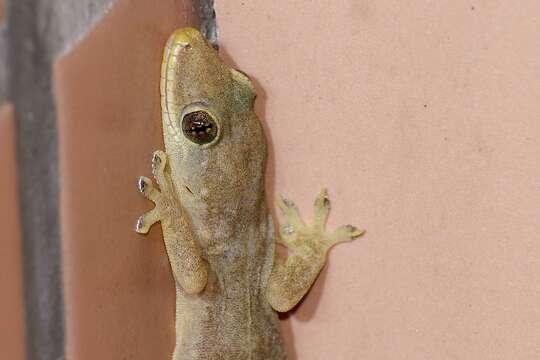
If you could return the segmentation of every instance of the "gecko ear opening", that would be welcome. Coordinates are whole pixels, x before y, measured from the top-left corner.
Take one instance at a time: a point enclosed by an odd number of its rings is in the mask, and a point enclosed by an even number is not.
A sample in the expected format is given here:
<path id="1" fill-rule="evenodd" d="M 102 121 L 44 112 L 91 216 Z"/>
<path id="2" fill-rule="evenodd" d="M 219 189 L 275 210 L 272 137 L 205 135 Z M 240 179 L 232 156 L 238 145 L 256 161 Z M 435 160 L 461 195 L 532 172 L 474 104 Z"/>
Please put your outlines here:
<path id="1" fill-rule="evenodd" d="M 233 69 L 231 67 L 230 71 L 233 79 L 240 87 L 241 91 L 240 98 L 248 99 L 248 106 L 252 106 L 257 94 L 256 95 L 255 89 L 249 77 L 243 72 L 239 70 Z"/>

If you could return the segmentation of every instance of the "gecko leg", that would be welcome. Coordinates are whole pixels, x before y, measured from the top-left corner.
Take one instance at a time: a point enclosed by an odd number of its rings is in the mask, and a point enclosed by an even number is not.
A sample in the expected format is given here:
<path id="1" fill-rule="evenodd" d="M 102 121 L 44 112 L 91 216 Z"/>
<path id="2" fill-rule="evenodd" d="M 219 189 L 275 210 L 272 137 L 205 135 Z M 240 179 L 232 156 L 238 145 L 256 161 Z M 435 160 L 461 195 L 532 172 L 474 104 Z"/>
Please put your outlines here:
<path id="1" fill-rule="evenodd" d="M 326 223 L 330 209 L 330 203 L 326 190 L 323 189 L 317 198 L 314 205 L 314 224 L 308 227 L 303 221 L 295 204 L 287 199 L 277 198 L 277 204 L 286 219 L 286 223 L 280 227 L 280 236 L 277 242 L 284 245 L 292 252 L 285 262 L 276 254 L 266 293 L 268 301 L 275 310 L 282 312 L 292 309 L 302 298 L 313 284 L 326 261 L 327 254 L 330 248 L 337 244 L 355 239 L 364 233 L 351 225 L 342 226 L 330 234 L 326 232 Z"/>
<path id="2" fill-rule="evenodd" d="M 160 190 L 156 189 L 150 179 L 142 176 L 138 181 L 138 189 L 144 196 L 155 204 L 155 208 L 138 218 L 135 229 L 138 233 L 147 234 L 151 226 L 157 222 L 161 222 L 166 250 L 175 279 L 187 293 L 198 293 L 205 287 L 207 280 L 207 263 L 202 259 L 200 250 L 196 241 L 195 234 L 180 203 L 171 178 L 170 169 L 167 163 L 167 155 L 162 151 L 155 151 L 152 158 L 152 171 Z"/>
<path id="3" fill-rule="evenodd" d="M 143 234 L 147 234 L 151 226 L 155 223 L 159 221 L 159 211 L 155 208 L 142 215 L 137 221 L 135 228 L 136 232 Z M 146 178 L 148 177 L 141 176 L 138 181 L 137 184 L 139 192 L 145 196 L 148 199 L 156 204 L 160 201 L 160 193 L 153 185 L 150 179 Z"/>
<path id="4" fill-rule="evenodd" d="M 151 180 L 144 176 L 139 177 L 137 184 L 138 189 L 140 193 L 155 204 L 155 208 L 139 217 L 135 226 L 136 233 L 147 234 L 152 225 L 161 220 L 160 215 L 164 209 L 164 205 L 168 203 L 166 196 L 171 195 L 170 192 L 171 187 L 170 180 L 166 178 L 165 172 L 166 156 L 162 151 L 157 151 L 153 153 L 152 162 L 152 171 L 158 183 L 166 193 L 165 195 L 155 188 Z"/>

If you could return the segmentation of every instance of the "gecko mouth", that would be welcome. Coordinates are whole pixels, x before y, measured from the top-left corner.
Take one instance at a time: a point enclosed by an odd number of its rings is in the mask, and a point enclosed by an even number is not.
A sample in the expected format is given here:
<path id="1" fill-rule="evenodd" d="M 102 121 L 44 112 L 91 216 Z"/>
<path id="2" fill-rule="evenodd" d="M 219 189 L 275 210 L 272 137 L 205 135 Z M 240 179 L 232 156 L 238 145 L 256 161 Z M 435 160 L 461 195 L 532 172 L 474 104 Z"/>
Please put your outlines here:
<path id="1" fill-rule="evenodd" d="M 190 188 L 186 185 L 184 185 L 187 191 L 192 195 L 194 195 L 194 194 Z"/>

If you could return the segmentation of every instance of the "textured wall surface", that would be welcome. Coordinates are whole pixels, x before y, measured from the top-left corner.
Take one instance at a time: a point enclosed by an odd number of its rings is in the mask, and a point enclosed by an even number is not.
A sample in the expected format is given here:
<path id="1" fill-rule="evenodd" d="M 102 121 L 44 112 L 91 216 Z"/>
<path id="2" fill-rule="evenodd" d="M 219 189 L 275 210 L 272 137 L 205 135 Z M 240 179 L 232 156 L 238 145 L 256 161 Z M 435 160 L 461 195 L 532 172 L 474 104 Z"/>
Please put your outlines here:
<path id="1" fill-rule="evenodd" d="M 18 207 L 17 182 L 15 144 L 15 125 L 12 105 L 3 102 L 0 106 L 0 218 L 2 222 L 0 236 L 0 347 L 1 351 L 0 355 L 1 359 L 20 360 L 25 360 L 24 319 L 24 306 L 22 286 L 21 239 Z"/>
<path id="2" fill-rule="evenodd" d="M 7 44 L 6 40 L 5 12 L 5 6 L 4 1 L 0 0 L 0 103 L 4 100 L 6 96 L 7 82 Z"/>
<path id="3" fill-rule="evenodd" d="M 538 34 L 540 4 L 536 1 L 338 1 L 253 2 L 236 0 L 215 2 L 221 49 L 258 82 L 258 112 L 264 116 L 272 144 L 270 193 L 283 193 L 296 200 L 309 218 L 313 197 L 322 185 L 328 186 L 333 204 L 330 227 L 347 222 L 367 228 L 367 236 L 352 244 L 343 245 L 333 250 L 328 268 L 302 305 L 285 322 L 291 359 L 538 359 L 540 351 L 540 165 L 540 38 Z"/>
<path id="4" fill-rule="evenodd" d="M 55 360 L 63 356 L 63 312 L 61 282 L 60 251 L 58 214 L 56 121 L 54 103 L 50 83 L 50 65 L 51 53 L 45 44 L 48 33 L 37 31 L 38 15 L 35 1 L 29 0 L 18 0 L 8 3 L 6 24 L 7 62 L 7 98 L 11 100 L 15 108 L 17 157 L 20 200 L 20 221 L 22 225 L 22 250 L 27 339 L 27 355 L 31 359 Z"/>
<path id="5" fill-rule="evenodd" d="M 27 355 L 29 359 L 57 360 L 65 357 L 65 327 L 77 323 L 81 316 L 66 319 L 73 299 L 64 294 L 62 268 L 64 252 L 61 248 L 59 222 L 59 188 L 62 183 L 58 160 L 63 154 L 58 153 L 58 123 L 56 107 L 58 100 L 52 90 L 52 65 L 55 59 L 70 52 L 85 40 L 94 25 L 110 12 L 114 4 L 114 0 L 57 0 L 44 2 L 36 0 L 7 1 L 5 16 L 0 18 L 0 101 L 12 99 L 16 121 L 17 170 L 19 174 L 20 216 L 22 243 L 22 260 L 27 341 Z M 110 85 L 109 81 L 119 72 L 115 67 L 127 65 L 125 55 L 131 50 L 127 45 L 138 47 L 142 62 L 132 68 L 125 67 L 136 80 L 135 71 L 146 71 L 146 67 L 160 63 L 161 41 L 174 28 L 187 25 L 188 14 L 199 12 L 208 34 L 214 34 L 212 0 L 203 0 L 192 3 L 187 0 L 164 2 L 148 11 L 133 1 L 123 3 L 125 14 L 140 19 L 151 15 L 148 36 L 139 37 L 140 29 L 133 27 L 128 16 L 109 27 L 96 50 L 110 50 L 117 58 L 109 58 L 107 52 L 90 53 L 89 62 L 79 59 L 80 63 L 67 68 L 81 70 L 66 81 L 66 86 L 76 84 L 76 89 L 71 90 L 72 95 L 80 94 L 81 84 L 79 79 L 88 69 L 96 71 L 96 57 L 109 66 L 111 78 L 100 78 L 103 82 L 91 88 L 97 93 Z M 136 331 L 128 332 L 118 323 L 129 344 L 116 345 L 120 353 L 127 351 L 145 358 L 146 350 L 140 350 L 139 340 L 133 346 Z M 146 340 L 144 349 L 168 351 L 166 346 L 159 346 Z M 169 339 L 158 332 L 148 335 L 167 345 Z M 87 348 L 72 346 L 68 345 L 68 351 L 86 354 Z M 120 340 L 109 334 L 96 334 L 115 343 Z M 153 313 L 137 310 L 132 311 L 155 320 Z M 83 333 L 68 333 L 68 338 L 81 340 Z M 75 283 L 79 282 L 78 274 L 68 272 L 66 279 L 75 278 Z M 6 323 L 7 328 L 22 328 L 22 323 L 14 324 Z M 116 352 L 104 346 L 107 356 Z M 101 140 L 102 150 L 111 144 Z M 80 134 L 81 138 L 92 140 L 87 134 Z M 100 261 L 94 261 L 96 268 L 102 267 Z M 86 102 L 94 103 L 91 93 Z M 14 273 L 11 279 L 15 284 L 18 280 Z M 159 328 L 167 334 L 167 325 Z M 109 105 L 99 103 L 98 109 Z M 139 279 L 137 271 L 131 278 Z M 157 79 L 149 73 L 147 79 Z M 64 309 L 64 297 L 69 301 Z M 143 299 L 128 294 L 129 298 Z M 92 212 L 101 210 L 97 205 Z M 113 95 L 121 98 L 125 93 Z M 147 142 L 152 149 L 157 146 Z M 130 321 L 141 320 L 135 316 Z M 89 337 L 89 344 L 96 338 Z M 14 207 L 12 216 L 18 213 Z M 164 16 L 170 20 L 163 23 Z M 154 3 L 144 2 L 151 7 Z M 113 213 L 118 207 L 111 207 Z M 91 214 L 87 221 L 93 221 Z M 154 50 L 159 48 L 159 56 Z M 81 143 L 76 137 L 73 141 Z M 125 97 L 121 100 L 131 101 Z M 148 48 L 140 48 L 149 44 Z"/>
<path id="6" fill-rule="evenodd" d="M 19 174 L 20 210 L 24 288 L 28 359 L 57 360 L 64 356 L 64 315 L 61 271 L 61 259 L 58 211 L 58 161 L 55 101 L 51 87 L 51 62 L 58 53 L 72 45 L 83 32 L 88 31 L 95 19 L 99 18 L 109 2 L 101 1 L 56 1 L 19 0 L 7 2 L 4 24 L 0 24 L 0 100 L 7 98 L 13 102 L 16 124 L 17 170 Z"/>
<path id="7" fill-rule="evenodd" d="M 333 205 L 329 228 L 347 222 L 367 229 L 366 237 L 334 249 L 319 281 L 299 307 L 282 318 L 290 359 L 475 359 L 537 359 L 540 348 L 540 222 L 540 134 L 540 44 L 537 2 L 492 0 L 438 2 L 419 0 L 405 3 L 397 0 L 259 2 L 216 0 L 218 40 L 223 56 L 253 78 L 258 89 L 257 110 L 263 119 L 270 143 L 269 197 L 280 192 L 297 201 L 309 220 L 312 200 L 322 186 L 328 186 Z M 173 348 L 173 286 L 159 231 L 145 238 L 130 232 L 134 221 L 149 204 L 136 193 L 136 176 L 149 173 L 150 151 L 161 147 L 158 86 L 161 51 L 165 38 L 174 28 L 196 23 L 193 14 L 198 10 L 208 34 L 215 34 L 212 1 L 165 0 L 158 3 L 145 0 L 9 0 L 4 24 L 0 26 L 0 100 L 12 100 L 15 118 L 18 173 L 28 359 L 44 360 L 72 359 L 165 359 Z M 25 328 L 13 318 L 14 354 L 23 353 L 16 332 Z M 1 265 L 16 266 L 16 256 Z M 15 243 L 1 243 L 14 251 Z M 14 295 L 10 304 L 21 306 Z"/>
<path id="8" fill-rule="evenodd" d="M 154 150 L 163 149 L 159 89 L 161 63 L 163 48 L 168 36 L 178 27 L 197 26 L 190 2 L 182 0 L 162 0 L 158 4 L 144 0 L 120 0 L 111 11 L 83 41 L 54 64 L 54 76 L 57 99 L 59 136 L 61 233 L 63 256 L 67 358 L 80 360 L 109 359 L 170 359 L 174 346 L 174 284 L 159 227 L 154 227 L 148 236 L 137 235 L 133 229 L 137 218 L 153 206 L 138 193 L 136 184 L 139 175 L 151 175 L 150 161 Z"/>
<path id="9" fill-rule="evenodd" d="M 49 1 L 35 1 L 37 17 L 36 25 L 37 31 L 47 34 L 44 40 L 45 45 L 51 55 L 55 57 L 63 54 L 68 51 L 74 46 L 90 31 L 97 21 L 101 20 L 113 6 L 116 0 L 51 0 Z"/>

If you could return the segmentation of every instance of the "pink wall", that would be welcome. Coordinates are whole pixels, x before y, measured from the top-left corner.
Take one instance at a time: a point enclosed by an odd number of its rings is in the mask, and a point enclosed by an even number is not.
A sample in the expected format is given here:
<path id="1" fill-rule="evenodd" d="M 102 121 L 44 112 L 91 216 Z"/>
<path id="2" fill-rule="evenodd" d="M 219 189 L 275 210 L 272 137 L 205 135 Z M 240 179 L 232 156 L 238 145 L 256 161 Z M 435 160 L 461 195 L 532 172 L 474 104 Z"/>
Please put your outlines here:
<path id="1" fill-rule="evenodd" d="M 26 359 L 25 348 L 24 307 L 21 256 L 21 225 L 19 221 L 19 206 L 18 201 L 17 170 L 14 109 L 11 103 L 6 102 L 0 104 L 0 217 L 1 221 L 0 238 L 0 359 L 21 360 Z"/>
<path id="2" fill-rule="evenodd" d="M 164 43 L 176 28 L 195 24 L 187 3 L 175 0 L 161 0 L 159 4 L 146 0 L 123 0 L 117 4 L 103 21 L 73 50 L 54 64 L 54 80 L 57 103 L 59 140 L 61 229 L 66 327 L 66 359 L 71 360 L 151 360 L 170 359 L 174 348 L 174 283 L 159 227 L 155 227 L 147 237 L 134 232 L 135 220 L 153 205 L 138 193 L 136 183 L 140 174 L 150 176 L 151 155 L 154 150 L 163 148 L 159 98 L 160 67 Z"/>
<path id="3" fill-rule="evenodd" d="M 540 3 L 533 1 L 405 1 L 391 0 L 311 1 L 260 1 L 216 0 L 221 54 L 253 77 L 258 89 L 257 111 L 265 122 L 270 142 L 269 197 L 281 192 L 297 202 L 309 220 L 312 201 L 322 186 L 328 186 L 333 205 L 329 228 L 349 223 L 368 229 L 365 238 L 333 248 L 329 264 L 304 302 L 284 318 L 283 325 L 291 360 L 537 359 L 540 349 L 540 101 L 540 39 L 538 35 Z M 172 29 L 194 23 L 187 1 L 121 0 L 83 41 L 55 64 L 54 78 L 59 118 L 62 228 L 68 355 L 78 359 L 162 359 L 173 351 L 174 287 L 158 229 L 143 239 L 132 231 L 133 221 L 151 205 L 136 193 L 136 176 L 150 173 L 150 151 L 162 147 L 158 84 L 162 45 Z"/>
<path id="4" fill-rule="evenodd" d="M 304 303 L 283 322 L 292 359 L 395 359 L 537 359 L 540 352 L 540 100 L 540 72 L 539 1 L 423 1 L 405 2 L 396 0 L 255 2 L 218 0 L 216 5 L 222 53 L 255 80 L 259 88 L 258 111 L 264 120 L 271 140 L 270 193 L 282 193 L 295 200 L 309 217 L 313 199 L 322 186 L 328 186 L 334 205 L 329 227 L 350 223 L 368 229 L 365 238 L 333 249 L 328 267 Z"/>

